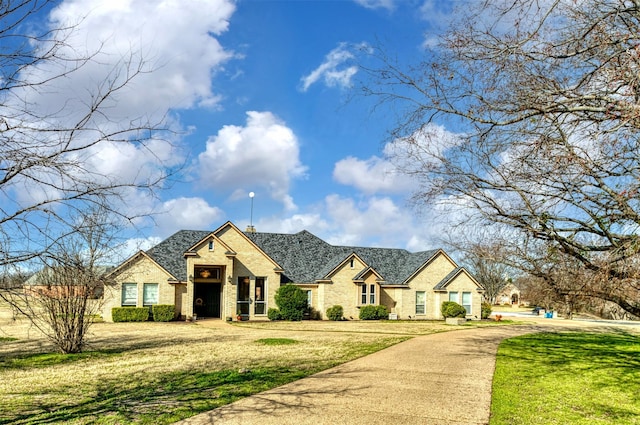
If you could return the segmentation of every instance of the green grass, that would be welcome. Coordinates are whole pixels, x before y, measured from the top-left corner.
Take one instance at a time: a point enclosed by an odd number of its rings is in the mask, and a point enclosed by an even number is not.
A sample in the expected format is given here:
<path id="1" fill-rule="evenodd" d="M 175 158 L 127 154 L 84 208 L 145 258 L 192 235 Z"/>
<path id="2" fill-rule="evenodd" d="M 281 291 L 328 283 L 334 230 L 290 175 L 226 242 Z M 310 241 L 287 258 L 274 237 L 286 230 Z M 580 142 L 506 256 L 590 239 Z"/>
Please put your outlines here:
<path id="1" fill-rule="evenodd" d="M 117 354 L 117 351 L 93 351 L 74 354 L 48 353 L 42 353 L 28 354 L 11 357 L 0 357 L 0 370 L 5 369 L 19 369 L 42 368 L 73 363 L 87 359 L 94 359 L 101 358 Z"/>
<path id="2" fill-rule="evenodd" d="M 19 340 L 17 338 L 9 337 L 0 337 L 0 342 L 8 342 L 15 341 Z"/>
<path id="3" fill-rule="evenodd" d="M 270 346 L 285 345 L 297 344 L 298 342 L 299 341 L 293 339 L 287 338 L 264 338 L 256 340 L 257 343 Z"/>
<path id="4" fill-rule="evenodd" d="M 640 424 L 640 336 L 622 333 L 541 333 L 504 340 L 499 348 L 496 369 L 493 384 L 493 392 L 490 425 L 569 424 L 583 425 L 602 424 L 615 424 L 619 425 Z"/>

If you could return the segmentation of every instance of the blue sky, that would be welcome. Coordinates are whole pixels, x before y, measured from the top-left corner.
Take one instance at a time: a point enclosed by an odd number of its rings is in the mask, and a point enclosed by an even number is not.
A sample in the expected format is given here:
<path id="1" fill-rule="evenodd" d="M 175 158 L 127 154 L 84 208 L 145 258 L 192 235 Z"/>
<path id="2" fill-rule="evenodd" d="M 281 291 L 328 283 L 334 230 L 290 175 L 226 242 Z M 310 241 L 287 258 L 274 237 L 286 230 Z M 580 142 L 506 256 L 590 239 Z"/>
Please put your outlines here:
<path id="1" fill-rule="evenodd" d="M 155 221 L 138 222 L 141 231 L 130 243 L 154 243 L 181 229 L 214 229 L 229 219 L 243 229 L 250 222 L 250 192 L 254 192 L 253 223 L 258 231 L 290 233 L 306 229 L 332 243 L 406 248 L 413 251 L 437 247 L 442 229 L 441 218 L 436 218 L 437 211 L 414 211 L 408 201 L 415 182 L 395 173 L 384 155 L 388 132 L 395 124 L 395 112 L 384 107 L 372 112 L 373 99 L 353 95 L 364 75 L 357 66 L 370 64 L 367 52 L 378 43 L 402 61 L 417 61 L 425 52 L 425 45 L 436 30 L 435 25 L 446 22 L 451 2 L 376 0 L 297 1 L 157 0 L 64 0 L 47 15 L 51 25 L 72 22 L 79 23 L 70 43 L 90 50 L 102 42 L 100 62 L 103 66 L 134 50 L 152 71 L 136 80 L 113 107 L 113 114 L 121 117 L 169 113 L 171 125 L 178 132 L 170 145 L 158 146 L 159 157 L 188 164 L 178 180 L 154 199 L 131 196 L 130 207 L 156 211 Z M 126 173 L 149 161 L 140 151 L 126 152 L 120 149 L 105 149 L 97 154 L 104 173 Z M 74 96 L 106 70 L 92 67 L 92 79 L 82 72 L 70 79 L 67 96 Z"/>

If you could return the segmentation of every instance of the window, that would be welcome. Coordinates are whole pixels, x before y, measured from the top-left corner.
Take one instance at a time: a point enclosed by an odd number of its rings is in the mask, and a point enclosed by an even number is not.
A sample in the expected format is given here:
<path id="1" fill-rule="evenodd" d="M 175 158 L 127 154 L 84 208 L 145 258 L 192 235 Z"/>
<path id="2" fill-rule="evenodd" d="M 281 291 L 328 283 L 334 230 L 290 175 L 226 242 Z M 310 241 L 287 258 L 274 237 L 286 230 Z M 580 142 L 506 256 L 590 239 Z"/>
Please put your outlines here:
<path id="1" fill-rule="evenodd" d="M 210 240 L 208 244 L 208 250 L 210 251 L 214 251 L 214 241 L 212 240 Z"/>
<path id="2" fill-rule="evenodd" d="M 137 283 L 122 283 L 122 299 L 121 306 L 131 306 L 135 307 L 137 304 Z"/>
<path id="3" fill-rule="evenodd" d="M 354 265 L 354 260 L 355 259 L 351 258 L 350 263 L 350 268 L 353 269 L 355 264 Z"/>
<path id="4" fill-rule="evenodd" d="M 143 306 L 147 306 L 154 305 L 158 304 L 159 296 L 159 288 L 157 283 L 144 283 L 143 288 Z"/>
<path id="5" fill-rule="evenodd" d="M 466 310 L 467 314 L 471 314 L 471 309 L 472 299 L 471 292 L 463 292 L 462 295 L 462 305 Z"/>
<path id="6" fill-rule="evenodd" d="M 254 300 L 255 300 L 254 307 L 254 314 L 258 315 L 262 315 L 266 314 L 266 282 L 264 277 L 255 277 Z"/>
<path id="7" fill-rule="evenodd" d="M 306 290 L 307 300 L 307 304 L 310 308 L 312 305 L 312 290 Z"/>
<path id="8" fill-rule="evenodd" d="M 250 304 L 251 300 L 250 295 L 250 278 L 247 276 L 243 276 L 238 278 L 237 293 L 237 314 L 240 315 L 249 316 L 250 312 Z"/>
<path id="9" fill-rule="evenodd" d="M 376 304 L 376 285 L 374 284 L 369 285 L 365 284 L 361 284 L 361 292 L 360 303 L 361 305 L 372 304 Z"/>
<path id="10" fill-rule="evenodd" d="M 416 307 L 415 311 L 416 315 L 421 315 L 426 314 L 426 292 L 424 291 L 417 291 L 416 294 Z"/>
<path id="11" fill-rule="evenodd" d="M 459 302 L 458 297 L 458 292 L 449 292 L 449 301 L 452 301 L 457 303 Z"/>

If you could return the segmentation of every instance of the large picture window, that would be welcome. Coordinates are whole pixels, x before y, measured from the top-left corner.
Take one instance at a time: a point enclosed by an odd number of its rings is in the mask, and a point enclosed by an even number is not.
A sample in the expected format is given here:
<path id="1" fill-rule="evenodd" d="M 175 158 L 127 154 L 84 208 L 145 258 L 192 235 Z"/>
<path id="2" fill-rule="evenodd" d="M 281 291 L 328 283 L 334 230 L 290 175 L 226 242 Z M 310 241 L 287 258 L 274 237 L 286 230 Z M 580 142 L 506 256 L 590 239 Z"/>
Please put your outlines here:
<path id="1" fill-rule="evenodd" d="M 159 285 L 156 283 L 145 283 L 143 287 L 143 305 L 146 306 L 154 305 L 158 304 L 159 300 Z"/>
<path id="2" fill-rule="evenodd" d="M 424 291 L 417 291 L 416 294 L 416 307 L 415 311 L 416 315 L 422 315 L 426 314 L 426 292 Z"/>
<path id="3" fill-rule="evenodd" d="M 121 306 L 130 306 L 135 307 L 137 304 L 137 283 L 122 283 L 122 291 Z"/>

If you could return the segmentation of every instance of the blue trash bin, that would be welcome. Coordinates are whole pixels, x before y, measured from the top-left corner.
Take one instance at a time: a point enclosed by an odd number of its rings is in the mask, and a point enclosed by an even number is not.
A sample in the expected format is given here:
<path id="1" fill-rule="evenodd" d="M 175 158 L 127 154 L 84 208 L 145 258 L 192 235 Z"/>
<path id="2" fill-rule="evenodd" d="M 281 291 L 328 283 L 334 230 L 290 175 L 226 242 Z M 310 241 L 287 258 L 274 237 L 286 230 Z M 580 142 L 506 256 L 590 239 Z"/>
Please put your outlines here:
<path id="1" fill-rule="evenodd" d="M 548 312 L 546 313 L 545 314 L 545 318 L 551 318 L 553 317 L 553 313 L 552 312 Z"/>

